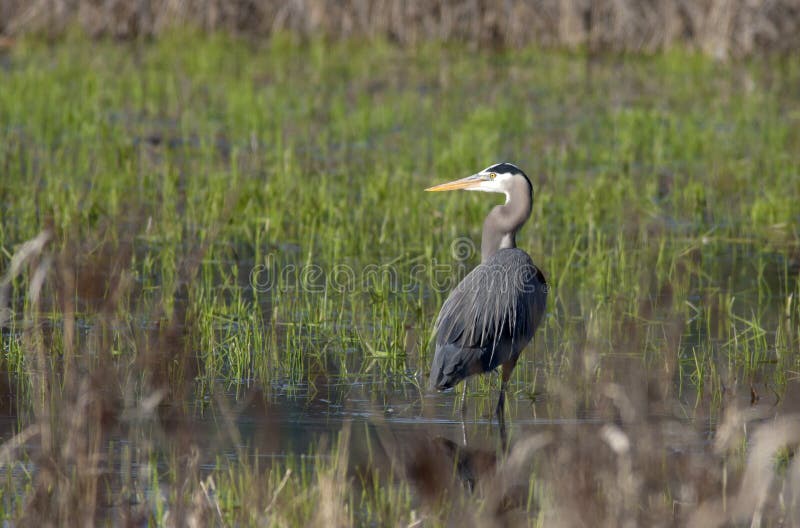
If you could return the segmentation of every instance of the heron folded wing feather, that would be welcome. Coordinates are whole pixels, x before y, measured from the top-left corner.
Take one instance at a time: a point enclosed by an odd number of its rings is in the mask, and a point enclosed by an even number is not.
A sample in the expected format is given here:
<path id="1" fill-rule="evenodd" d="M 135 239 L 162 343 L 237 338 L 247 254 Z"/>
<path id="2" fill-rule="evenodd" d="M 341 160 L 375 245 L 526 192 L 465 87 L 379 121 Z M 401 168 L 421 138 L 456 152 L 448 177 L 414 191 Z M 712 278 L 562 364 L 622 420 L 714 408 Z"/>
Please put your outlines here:
<path id="1" fill-rule="evenodd" d="M 479 348 L 463 347 L 452 344 L 446 344 L 437 348 L 433 363 L 430 381 L 430 388 L 443 390 L 451 387 L 466 377 L 483 371 L 482 365 L 483 349 Z"/>
<path id="2" fill-rule="evenodd" d="M 486 371 L 509 359 L 504 356 L 518 352 L 530 341 L 545 309 L 546 295 L 546 283 L 544 277 L 524 251 L 514 248 L 502 249 L 471 271 L 451 293 L 443 305 L 436 322 L 436 348 L 432 376 L 445 365 L 462 365 L 466 361 L 479 362 Z M 463 355 L 463 358 L 445 357 Z M 481 357 L 474 356 L 480 350 Z M 463 378 L 475 372 L 465 373 Z"/>
<path id="3" fill-rule="evenodd" d="M 506 333 L 531 339 L 533 323 L 538 321 L 542 307 L 537 304 L 542 292 L 537 295 L 537 289 L 542 289 L 544 285 L 541 275 L 526 254 L 518 249 L 506 249 L 497 252 L 494 256 L 471 271 L 451 293 L 445 302 L 436 321 L 437 343 L 452 343 L 464 346 L 483 346 L 496 340 Z"/>

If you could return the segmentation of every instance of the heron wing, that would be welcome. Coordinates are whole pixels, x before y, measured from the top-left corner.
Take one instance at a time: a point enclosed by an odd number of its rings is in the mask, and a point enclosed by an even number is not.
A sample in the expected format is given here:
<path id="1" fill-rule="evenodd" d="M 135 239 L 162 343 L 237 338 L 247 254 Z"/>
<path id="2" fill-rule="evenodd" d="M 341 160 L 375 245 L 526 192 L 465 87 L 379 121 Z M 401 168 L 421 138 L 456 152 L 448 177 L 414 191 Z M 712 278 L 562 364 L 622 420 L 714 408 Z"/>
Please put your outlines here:
<path id="1" fill-rule="evenodd" d="M 436 322 L 436 350 L 432 375 L 441 376 L 441 372 L 434 372 L 437 368 L 464 372 L 460 379 L 472 374 L 476 368 L 473 362 L 480 358 L 482 370 L 490 370 L 506 360 L 508 356 L 520 350 L 530 341 L 544 313 L 546 302 L 547 286 L 544 277 L 524 251 L 515 248 L 501 250 L 471 271 L 451 293 L 443 305 Z M 463 367 L 454 370 L 455 364 Z M 465 365 L 468 359 L 472 366 Z"/>

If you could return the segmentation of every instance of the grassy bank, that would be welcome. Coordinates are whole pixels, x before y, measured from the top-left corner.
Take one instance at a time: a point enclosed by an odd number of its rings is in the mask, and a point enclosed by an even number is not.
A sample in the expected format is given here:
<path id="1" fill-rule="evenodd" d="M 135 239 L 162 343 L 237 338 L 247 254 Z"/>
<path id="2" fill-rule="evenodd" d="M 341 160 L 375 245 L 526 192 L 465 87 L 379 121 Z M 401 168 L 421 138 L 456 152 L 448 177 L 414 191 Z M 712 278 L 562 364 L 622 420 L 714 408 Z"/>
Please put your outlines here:
<path id="1" fill-rule="evenodd" d="M 797 386 L 800 159 L 800 103 L 795 92 L 800 73 L 794 61 L 725 66 L 683 51 L 646 59 L 518 52 L 478 53 L 427 44 L 403 50 L 378 40 L 369 46 L 276 38 L 258 45 L 229 37 L 168 33 L 155 42 L 119 44 L 73 37 L 55 45 L 20 39 L 0 59 L 0 251 L 8 311 L 2 315 L 4 405 L 20 444 L 7 443 L 2 452 L 6 478 L 2 504 L 8 518 L 140 519 L 164 524 L 193 515 L 218 523 L 284 524 L 437 521 L 510 515 L 515 523 L 546 523 L 582 512 L 611 525 L 741 517 L 721 505 L 747 480 L 754 454 L 775 455 L 768 439 L 753 450 L 746 437 L 718 432 L 770 417 L 777 428 L 791 408 Z M 494 198 L 466 193 L 431 197 L 422 188 L 469 174 L 502 159 L 526 169 L 535 186 L 534 213 L 517 239 L 547 275 L 552 291 L 544 327 L 514 373 L 511 414 L 543 421 L 534 431 L 517 426 L 517 466 L 498 462 L 475 510 L 472 499 L 418 453 L 451 446 L 423 437 L 418 450 L 393 437 L 392 412 L 414 420 L 432 416 L 431 405 L 452 405 L 448 395 L 431 404 L 420 387 L 429 366 L 428 336 L 438 308 L 454 282 L 478 261 L 481 222 Z M 310 460 L 292 451 L 285 460 L 263 462 L 254 452 L 275 447 L 268 426 L 263 438 L 241 440 L 240 418 L 279 416 L 287 401 L 351 411 L 357 422 L 338 445 L 338 433 L 313 437 Z M 741 502 L 746 516 L 786 517 L 786 497 L 771 494 L 768 501 Z M 489 414 L 493 378 L 473 382 L 473 419 Z M 798 439 L 786 430 L 763 429 L 782 448 Z M 349 442 L 366 436 L 366 467 Z M 496 497 L 491 477 L 511 484 Z M 775 460 L 795 470 L 788 451 Z"/>

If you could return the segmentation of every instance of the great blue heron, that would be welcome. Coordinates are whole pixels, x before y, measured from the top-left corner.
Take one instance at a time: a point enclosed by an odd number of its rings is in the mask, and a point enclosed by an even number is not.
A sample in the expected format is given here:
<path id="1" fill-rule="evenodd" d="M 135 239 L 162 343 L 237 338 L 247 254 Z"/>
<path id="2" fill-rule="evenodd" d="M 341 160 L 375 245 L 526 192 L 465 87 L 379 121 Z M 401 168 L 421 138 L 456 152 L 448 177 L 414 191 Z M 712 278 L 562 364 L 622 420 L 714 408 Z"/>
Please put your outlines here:
<path id="1" fill-rule="evenodd" d="M 522 170 L 509 162 L 490 166 L 471 176 L 425 189 L 431 191 L 468 190 L 501 193 L 505 194 L 506 203 L 494 207 L 484 221 L 481 246 L 481 263 L 468 274 L 450 294 L 441 309 L 435 325 L 436 347 L 430 377 L 430 388 L 441 390 L 452 387 L 469 376 L 490 371 L 502 365 L 502 379 L 496 413 L 502 440 L 505 446 L 504 405 L 506 386 L 521 352 L 530 341 L 541 321 L 546 308 L 547 284 L 544 276 L 525 252 L 516 247 L 515 235 L 530 216 L 533 192 L 531 182 Z M 465 407 L 462 399 L 462 414 Z"/>

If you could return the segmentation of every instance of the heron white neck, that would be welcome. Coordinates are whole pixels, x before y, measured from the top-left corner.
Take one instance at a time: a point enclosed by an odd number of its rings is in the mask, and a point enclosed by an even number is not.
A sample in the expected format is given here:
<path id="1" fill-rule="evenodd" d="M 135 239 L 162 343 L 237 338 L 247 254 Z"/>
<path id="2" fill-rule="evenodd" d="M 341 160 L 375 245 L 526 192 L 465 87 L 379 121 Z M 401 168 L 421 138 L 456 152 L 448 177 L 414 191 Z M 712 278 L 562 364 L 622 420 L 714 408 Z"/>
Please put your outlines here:
<path id="1" fill-rule="evenodd" d="M 482 261 L 484 262 L 500 249 L 516 247 L 515 235 L 530 216 L 532 201 L 532 190 L 530 185 L 523 177 L 512 183 L 510 189 L 506 193 L 506 203 L 494 207 L 484 221 L 481 247 Z"/>

